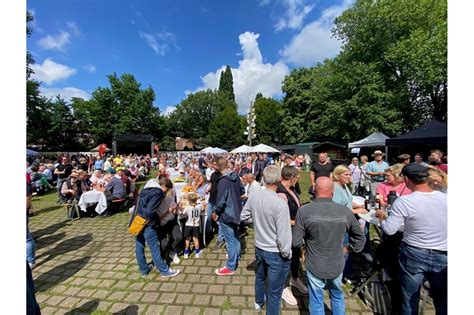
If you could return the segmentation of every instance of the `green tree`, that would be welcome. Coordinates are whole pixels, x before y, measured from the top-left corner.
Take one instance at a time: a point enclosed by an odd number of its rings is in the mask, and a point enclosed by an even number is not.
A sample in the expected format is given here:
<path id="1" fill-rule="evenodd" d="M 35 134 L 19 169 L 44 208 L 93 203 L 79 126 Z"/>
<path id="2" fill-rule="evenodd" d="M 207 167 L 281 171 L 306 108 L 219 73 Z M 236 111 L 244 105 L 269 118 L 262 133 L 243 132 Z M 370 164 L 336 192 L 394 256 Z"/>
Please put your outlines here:
<path id="1" fill-rule="evenodd" d="M 48 131 L 51 127 L 51 122 L 48 114 L 48 110 L 50 106 L 50 102 L 39 94 L 40 83 L 34 80 L 30 80 L 30 76 L 34 73 L 30 66 L 35 62 L 30 52 L 27 50 L 26 61 L 26 105 L 27 145 L 33 145 L 33 144 L 42 146 L 42 149 L 47 149 L 49 144 L 49 138 Z M 26 28 L 26 33 L 28 37 L 32 35 L 33 29 L 28 24 L 33 21 L 33 17 L 31 13 L 27 12 L 26 20 L 27 24 Z"/>
<path id="2" fill-rule="evenodd" d="M 411 129 L 424 121 L 433 117 L 443 120 L 447 120 L 447 0 L 423 0 L 412 2 L 401 0 L 360 0 L 336 19 L 335 24 L 334 34 L 345 43 L 341 52 L 349 61 L 377 65 L 377 71 L 381 76 L 387 89 L 396 96 L 392 101 L 391 106 L 397 107 L 403 114 L 403 121 L 406 128 Z"/>
<path id="3" fill-rule="evenodd" d="M 264 143 L 268 145 L 279 145 L 283 136 L 281 128 L 282 110 L 280 102 L 271 98 L 265 98 L 260 92 L 256 97 L 254 104 L 255 112 L 255 116 L 256 134 L 255 143 Z"/>
<path id="4" fill-rule="evenodd" d="M 159 139 L 163 136 L 163 120 L 158 108 L 153 105 L 155 95 L 152 88 L 141 89 L 141 86 L 131 74 L 124 74 L 119 77 L 114 73 L 107 77 L 110 84 L 110 88 L 99 87 L 93 91 L 91 99 L 87 101 L 74 99 L 72 105 L 76 119 L 79 125 L 88 128 L 88 132 L 95 143 L 111 143 L 114 134 L 132 133 L 145 134 L 151 134 Z"/>
<path id="5" fill-rule="evenodd" d="M 235 104 L 235 97 L 233 85 L 233 78 L 230 66 L 228 65 L 227 65 L 225 70 L 221 72 L 218 91 L 221 97 Z"/>
<path id="6" fill-rule="evenodd" d="M 51 101 L 48 111 L 48 115 L 50 118 L 51 123 L 48 133 L 49 148 L 62 151 L 72 151 L 78 149 L 77 128 L 70 107 L 61 97 L 57 96 L 55 101 Z"/>
<path id="7" fill-rule="evenodd" d="M 244 133 L 245 120 L 243 116 L 239 116 L 235 108 L 228 104 L 221 112 L 220 111 L 211 123 L 209 127 L 208 138 L 208 144 L 212 146 L 230 149 L 242 145 L 244 142 Z"/>
<path id="8" fill-rule="evenodd" d="M 208 89 L 200 92 L 188 94 L 186 98 L 181 103 L 176 106 L 176 108 L 169 116 L 167 125 L 169 126 L 167 134 L 176 137 L 178 136 L 184 138 L 192 139 L 195 145 L 199 147 L 204 147 L 208 146 L 208 141 L 207 137 L 209 132 L 209 128 L 212 121 L 216 118 L 217 114 L 223 110 L 225 103 L 229 103 L 229 101 L 221 98 L 218 92 Z"/>

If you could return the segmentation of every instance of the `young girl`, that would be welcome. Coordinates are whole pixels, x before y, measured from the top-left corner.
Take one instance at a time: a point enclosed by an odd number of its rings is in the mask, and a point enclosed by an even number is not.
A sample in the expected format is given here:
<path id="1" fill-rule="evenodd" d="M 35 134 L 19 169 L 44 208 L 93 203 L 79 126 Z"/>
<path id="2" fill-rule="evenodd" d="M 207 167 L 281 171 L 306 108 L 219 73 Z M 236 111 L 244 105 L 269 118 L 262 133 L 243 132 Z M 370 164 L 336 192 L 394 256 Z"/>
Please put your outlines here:
<path id="1" fill-rule="evenodd" d="M 189 193 L 187 198 L 189 205 L 185 206 L 181 213 L 181 216 L 185 217 L 186 215 L 187 219 L 184 231 L 185 242 L 184 259 L 188 259 L 190 251 L 189 250 L 189 245 L 192 237 L 195 249 L 195 257 L 198 258 L 200 257 L 199 238 L 201 237 L 199 228 L 200 224 L 200 217 L 204 210 L 204 204 L 198 204 L 198 195 L 195 193 Z"/>

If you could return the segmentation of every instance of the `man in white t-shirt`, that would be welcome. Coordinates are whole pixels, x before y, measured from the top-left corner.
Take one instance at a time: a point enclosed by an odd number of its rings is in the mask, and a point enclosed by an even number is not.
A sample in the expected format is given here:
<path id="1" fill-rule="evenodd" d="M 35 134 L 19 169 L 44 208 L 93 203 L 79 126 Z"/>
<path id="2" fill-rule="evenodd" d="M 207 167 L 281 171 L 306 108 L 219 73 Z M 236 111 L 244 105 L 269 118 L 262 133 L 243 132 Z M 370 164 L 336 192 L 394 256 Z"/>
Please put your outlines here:
<path id="1" fill-rule="evenodd" d="M 401 172 L 407 185 L 413 192 L 408 195 L 397 198 L 393 204 L 390 216 L 383 210 L 376 211 L 376 216 L 380 219 L 383 232 L 391 236 L 402 226 L 404 226 L 404 233 L 399 256 L 401 289 L 402 293 L 402 301 L 401 310 L 402 314 L 417 314 L 421 285 L 425 277 L 429 282 L 437 314 L 447 314 L 447 195 L 438 191 L 433 191 L 428 184 L 428 173 L 427 168 L 417 163 L 410 163 L 403 168 Z"/>

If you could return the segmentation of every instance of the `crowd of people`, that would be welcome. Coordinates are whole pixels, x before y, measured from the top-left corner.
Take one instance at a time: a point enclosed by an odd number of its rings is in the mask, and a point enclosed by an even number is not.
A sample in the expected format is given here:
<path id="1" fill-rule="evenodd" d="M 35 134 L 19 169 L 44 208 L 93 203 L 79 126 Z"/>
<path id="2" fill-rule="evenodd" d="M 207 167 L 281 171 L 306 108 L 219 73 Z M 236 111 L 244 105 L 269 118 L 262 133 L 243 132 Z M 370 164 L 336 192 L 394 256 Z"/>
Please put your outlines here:
<path id="1" fill-rule="evenodd" d="M 31 197 L 33 177 L 36 181 L 44 178 L 51 187 L 56 182 L 59 203 L 79 198 L 84 191 L 97 188 L 105 193 L 109 202 L 126 199 L 135 205 L 131 212 L 146 218 L 148 222 L 141 234 L 136 237 L 136 259 L 141 276 L 146 277 L 155 267 L 163 278 L 180 275 L 180 270 L 175 267 L 184 259 L 199 259 L 210 239 L 216 237 L 215 248 L 226 247 L 227 263 L 214 271 L 218 276 L 232 276 L 238 268 L 241 250 L 241 237 L 245 237 L 247 225 L 252 224 L 255 234 L 256 277 L 255 282 L 255 309 L 260 312 L 265 304 L 267 314 L 278 314 L 280 310 L 280 299 L 291 305 L 297 305 L 291 286 L 309 297 L 310 314 L 324 314 L 323 289 L 329 290 L 332 314 L 344 314 L 345 307 L 342 282 L 350 279 L 351 265 L 350 253 L 360 253 L 367 262 L 372 263 L 377 258 L 371 245 L 369 224 L 358 216 L 370 212 L 365 204 L 357 203 L 354 196 L 366 196 L 370 203 L 379 203 L 376 214 L 383 232 L 383 243 L 400 260 L 388 267 L 397 286 L 392 311 L 416 315 L 421 286 L 426 279 L 429 283 L 437 313 L 445 315 L 447 308 L 447 240 L 446 225 L 447 163 L 443 163 L 443 153 L 437 149 L 432 151 L 427 164 L 417 153 L 413 164 L 408 154 L 399 155 L 397 163 L 390 166 L 384 159 L 384 153 L 376 150 L 370 163 L 367 156 L 354 157 L 348 165 L 333 165 L 325 152 L 320 153 L 313 164 L 309 156 L 283 154 L 277 157 L 261 153 L 212 155 L 184 153 L 168 153 L 154 156 L 120 155 L 111 157 L 61 155 L 56 160 L 32 161 L 27 167 L 27 180 Z M 310 192 L 314 202 L 301 204 L 299 180 L 301 170 L 310 170 Z M 34 267 L 34 242 L 27 230 L 28 256 L 30 267 Z M 136 181 L 145 179 L 152 169 L 158 170 L 156 178 L 148 180 L 141 191 L 136 190 Z M 148 263 L 144 255 L 146 246 L 150 250 L 153 261 Z M 305 265 L 306 282 L 300 272 L 302 260 Z M 186 186 L 177 192 L 175 185 L 184 182 Z"/>

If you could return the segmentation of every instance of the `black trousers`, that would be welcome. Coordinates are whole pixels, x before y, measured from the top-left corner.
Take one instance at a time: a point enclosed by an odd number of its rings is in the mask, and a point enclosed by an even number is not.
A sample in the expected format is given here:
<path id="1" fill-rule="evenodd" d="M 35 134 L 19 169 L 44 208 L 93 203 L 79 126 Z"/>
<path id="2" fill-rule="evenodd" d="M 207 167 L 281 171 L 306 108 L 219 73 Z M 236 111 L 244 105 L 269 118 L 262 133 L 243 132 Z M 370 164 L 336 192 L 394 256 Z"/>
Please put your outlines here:
<path id="1" fill-rule="evenodd" d="M 183 235 L 179 224 L 176 219 L 172 219 L 174 220 L 169 221 L 164 225 L 158 228 L 158 235 L 163 254 L 167 250 L 170 243 L 170 237 L 172 241 L 171 244 L 171 248 L 174 253 L 180 252 L 178 247 L 182 241 Z"/>

